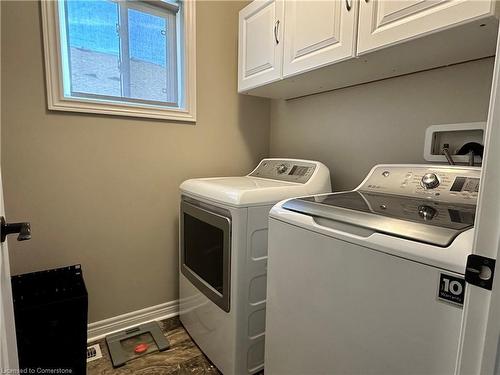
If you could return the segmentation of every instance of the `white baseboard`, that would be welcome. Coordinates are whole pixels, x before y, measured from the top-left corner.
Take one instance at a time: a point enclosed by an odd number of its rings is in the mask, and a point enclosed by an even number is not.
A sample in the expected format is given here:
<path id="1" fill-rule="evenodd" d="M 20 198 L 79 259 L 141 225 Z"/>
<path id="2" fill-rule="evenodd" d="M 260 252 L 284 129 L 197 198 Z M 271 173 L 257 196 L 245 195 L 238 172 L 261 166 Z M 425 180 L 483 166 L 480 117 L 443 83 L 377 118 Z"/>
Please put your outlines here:
<path id="1" fill-rule="evenodd" d="M 172 317 L 177 316 L 179 311 L 179 301 L 177 300 L 172 301 L 138 310 L 114 317 L 92 323 L 88 325 L 88 342 L 99 340 L 112 333 L 133 327 L 134 326 L 152 321 L 156 321 L 166 319 Z"/>

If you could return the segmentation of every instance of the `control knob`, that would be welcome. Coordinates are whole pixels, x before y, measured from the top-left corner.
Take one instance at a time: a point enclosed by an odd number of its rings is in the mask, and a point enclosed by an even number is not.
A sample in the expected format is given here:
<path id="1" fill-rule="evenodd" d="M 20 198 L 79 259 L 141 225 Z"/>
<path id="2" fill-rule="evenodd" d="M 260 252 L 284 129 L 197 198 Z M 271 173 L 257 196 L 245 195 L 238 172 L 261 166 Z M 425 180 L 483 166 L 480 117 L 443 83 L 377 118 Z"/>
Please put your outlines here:
<path id="1" fill-rule="evenodd" d="M 434 173 L 427 173 L 422 177 L 421 181 L 421 185 L 426 189 L 431 189 L 435 188 L 439 186 L 440 182 L 436 174 Z"/>
<path id="2" fill-rule="evenodd" d="M 277 171 L 278 174 L 282 174 L 286 172 L 288 169 L 287 165 L 285 164 L 281 164 L 276 167 Z"/>
<path id="3" fill-rule="evenodd" d="M 426 221 L 428 220 L 432 220 L 435 215 L 436 215 L 437 211 L 437 210 L 430 206 L 424 205 L 422 205 L 418 207 L 418 212 L 421 217 Z"/>

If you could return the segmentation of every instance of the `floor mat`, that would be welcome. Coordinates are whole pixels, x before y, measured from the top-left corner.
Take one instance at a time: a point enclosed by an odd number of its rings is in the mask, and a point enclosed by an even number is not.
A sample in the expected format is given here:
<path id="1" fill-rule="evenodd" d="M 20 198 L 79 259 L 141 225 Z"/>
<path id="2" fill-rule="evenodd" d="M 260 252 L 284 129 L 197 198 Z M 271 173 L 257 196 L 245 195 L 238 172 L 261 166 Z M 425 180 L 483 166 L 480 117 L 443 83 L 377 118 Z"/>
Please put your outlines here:
<path id="1" fill-rule="evenodd" d="M 195 344 L 180 323 L 178 317 L 174 317 L 160 322 L 159 323 L 163 331 L 170 343 L 170 348 L 165 351 L 152 353 L 129 362 L 124 366 L 114 369 L 111 362 L 106 344 L 104 339 L 89 344 L 99 343 L 101 347 L 103 358 L 87 363 L 87 375 L 104 375 L 108 374 L 119 375 L 168 375 L 172 374 L 185 375 L 189 374 L 194 375 L 220 375 L 220 372 L 209 361 Z"/>

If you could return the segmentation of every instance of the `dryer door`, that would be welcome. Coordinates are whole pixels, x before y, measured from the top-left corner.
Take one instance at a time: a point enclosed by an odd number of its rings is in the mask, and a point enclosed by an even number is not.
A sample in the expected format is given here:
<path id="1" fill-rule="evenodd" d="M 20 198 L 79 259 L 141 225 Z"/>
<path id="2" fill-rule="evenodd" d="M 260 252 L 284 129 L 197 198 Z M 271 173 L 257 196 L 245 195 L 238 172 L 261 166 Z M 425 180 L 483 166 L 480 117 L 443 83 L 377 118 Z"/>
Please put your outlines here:
<path id="1" fill-rule="evenodd" d="M 183 200 L 181 204 L 181 213 L 180 217 L 181 227 L 181 271 L 186 278 L 204 294 L 224 311 L 229 312 L 230 308 L 230 278 L 231 218 L 196 205 Z"/>

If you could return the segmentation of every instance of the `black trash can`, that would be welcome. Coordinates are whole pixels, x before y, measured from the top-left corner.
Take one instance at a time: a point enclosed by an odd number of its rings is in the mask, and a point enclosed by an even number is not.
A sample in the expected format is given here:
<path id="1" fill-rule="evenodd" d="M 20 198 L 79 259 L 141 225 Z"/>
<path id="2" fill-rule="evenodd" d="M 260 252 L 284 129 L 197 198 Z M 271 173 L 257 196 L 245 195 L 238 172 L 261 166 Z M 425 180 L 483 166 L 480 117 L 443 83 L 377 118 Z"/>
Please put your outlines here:
<path id="1" fill-rule="evenodd" d="M 39 370 L 60 370 L 54 373 L 86 375 L 86 353 L 88 306 L 88 298 L 80 264 L 67 267 L 25 274 L 12 277 L 16 331 L 20 369 L 28 373 L 43 373 Z"/>

